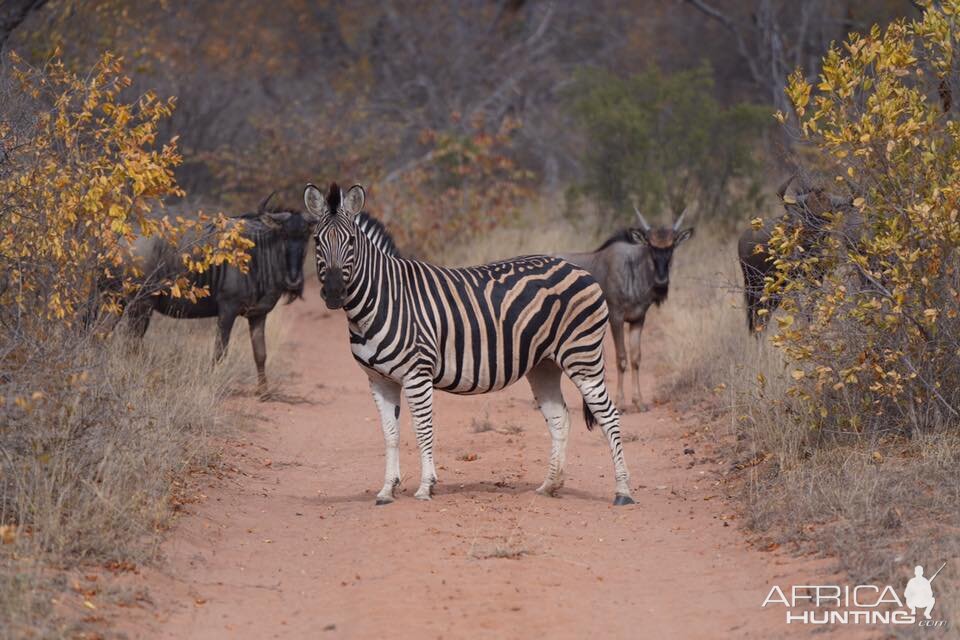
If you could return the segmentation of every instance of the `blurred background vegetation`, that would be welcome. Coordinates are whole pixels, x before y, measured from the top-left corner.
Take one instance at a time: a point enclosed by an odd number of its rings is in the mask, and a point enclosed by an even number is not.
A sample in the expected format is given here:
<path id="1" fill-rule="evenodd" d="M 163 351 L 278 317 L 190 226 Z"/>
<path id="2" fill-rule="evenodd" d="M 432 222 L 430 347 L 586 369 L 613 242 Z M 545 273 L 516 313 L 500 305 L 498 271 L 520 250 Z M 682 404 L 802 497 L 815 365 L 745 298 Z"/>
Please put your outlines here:
<path id="1" fill-rule="evenodd" d="M 568 211 L 582 211 L 583 200 L 601 213 L 602 234 L 630 218 L 634 202 L 653 218 L 693 205 L 701 219 L 747 220 L 763 205 L 760 186 L 780 175 L 786 141 L 769 116 L 775 108 L 788 109 L 783 91 L 788 73 L 798 66 L 811 80 L 829 43 L 856 29 L 918 11 L 906 0 L 792 2 L 787 0 L 603 0 L 587 3 L 497 0 L 446 3 L 412 0 L 401 3 L 290 0 L 187 3 L 110 0 L 11 0 L 0 14 L 1 45 L 39 66 L 58 54 L 73 71 L 87 70 L 106 49 L 125 58 L 133 95 L 149 90 L 178 99 L 174 116 L 163 124 L 161 137 L 177 136 L 184 161 L 175 174 L 191 203 L 244 211 L 276 187 L 293 203 L 306 181 L 360 182 L 371 187 L 371 209 L 386 219 L 403 246 L 431 258 L 453 238 L 463 241 L 522 214 L 524 201 L 566 193 Z"/>

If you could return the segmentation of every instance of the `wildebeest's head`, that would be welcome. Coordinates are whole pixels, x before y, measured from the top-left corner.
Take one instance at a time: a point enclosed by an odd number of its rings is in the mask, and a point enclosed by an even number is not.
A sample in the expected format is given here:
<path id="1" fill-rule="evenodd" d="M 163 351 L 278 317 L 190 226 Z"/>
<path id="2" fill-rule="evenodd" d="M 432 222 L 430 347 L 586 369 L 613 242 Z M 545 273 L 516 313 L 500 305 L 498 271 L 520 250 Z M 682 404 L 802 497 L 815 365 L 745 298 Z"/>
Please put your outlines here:
<path id="1" fill-rule="evenodd" d="M 266 208 L 275 191 L 263 201 L 258 209 L 257 218 L 271 233 L 278 237 L 283 244 L 284 263 L 283 284 L 288 303 L 303 295 L 303 270 L 306 248 L 309 241 L 311 225 L 317 222 L 317 218 L 311 214 L 287 210 L 270 211 Z"/>
<path id="2" fill-rule="evenodd" d="M 652 285 L 657 305 L 666 299 L 669 285 L 669 272 L 674 250 L 684 241 L 693 235 L 694 229 L 690 227 L 680 230 L 686 211 L 682 212 L 673 225 L 653 228 L 647 222 L 640 212 L 635 208 L 640 227 L 630 229 L 631 238 L 636 242 L 647 246 L 654 273 L 654 279 Z"/>
<path id="3" fill-rule="evenodd" d="M 354 185 L 344 194 L 336 183 L 331 183 L 326 196 L 314 185 L 308 184 L 304 193 L 304 199 L 308 211 L 319 219 L 314 235 L 316 247 L 317 271 L 322 287 L 321 292 L 328 308 L 335 309 L 342 307 L 345 301 L 347 288 L 354 270 L 355 256 L 354 244 L 359 231 L 354 219 L 362 210 L 366 194 L 360 185 Z"/>

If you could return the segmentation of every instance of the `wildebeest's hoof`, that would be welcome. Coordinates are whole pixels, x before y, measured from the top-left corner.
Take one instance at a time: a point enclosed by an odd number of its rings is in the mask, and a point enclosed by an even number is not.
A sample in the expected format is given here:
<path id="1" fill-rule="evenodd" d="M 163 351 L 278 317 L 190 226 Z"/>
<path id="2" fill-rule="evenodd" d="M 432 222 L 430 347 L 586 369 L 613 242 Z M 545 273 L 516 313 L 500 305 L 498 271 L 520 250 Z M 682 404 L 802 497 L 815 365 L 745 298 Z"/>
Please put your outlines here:
<path id="1" fill-rule="evenodd" d="M 647 404 L 640 402 L 635 402 L 632 407 L 634 411 L 642 413 L 650 410 Z"/>
<path id="2" fill-rule="evenodd" d="M 626 505 L 635 504 L 635 501 L 629 495 L 625 495 L 617 494 L 613 502 L 613 506 L 621 506 Z"/>

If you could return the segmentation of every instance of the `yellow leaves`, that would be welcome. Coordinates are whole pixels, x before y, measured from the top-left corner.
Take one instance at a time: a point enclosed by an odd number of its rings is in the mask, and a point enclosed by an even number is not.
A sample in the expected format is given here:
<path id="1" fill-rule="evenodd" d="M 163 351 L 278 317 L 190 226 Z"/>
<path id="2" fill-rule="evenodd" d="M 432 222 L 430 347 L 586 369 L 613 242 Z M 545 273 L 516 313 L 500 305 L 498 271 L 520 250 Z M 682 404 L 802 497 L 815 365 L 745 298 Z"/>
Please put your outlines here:
<path id="1" fill-rule="evenodd" d="M 751 220 L 750 223 L 751 228 L 755 230 L 759 230 L 763 228 L 763 219 L 760 217 L 756 217 Z"/>
<path id="2" fill-rule="evenodd" d="M 55 60 L 42 69 L 19 66 L 13 69 L 25 96 L 35 96 L 40 105 L 53 105 L 53 109 L 40 109 L 33 137 L 7 144 L 10 128 L 0 126 L 0 146 L 16 150 L 7 156 L 6 172 L 0 176 L 0 193 L 29 194 L 10 215 L 0 218 L 0 260 L 8 277 L 16 276 L 18 288 L 0 288 L 0 305 L 21 307 L 46 318 L 71 323 L 84 308 L 101 275 L 129 261 L 129 247 L 137 232 L 173 240 L 181 230 L 151 217 L 161 198 L 184 194 L 175 183 L 172 168 L 182 160 L 173 141 L 155 149 L 158 126 L 172 111 L 173 101 L 160 101 L 150 92 L 130 104 L 119 99 L 131 80 L 122 75 L 120 60 L 106 54 L 90 72 L 79 76 L 67 70 L 63 64 Z M 118 281 L 120 293 L 107 292 L 101 306 L 108 311 L 120 311 L 116 295 L 129 295 L 135 287 L 136 268 Z M 244 258 L 230 254 L 243 246 L 235 240 L 218 249 L 221 260 L 242 262 Z"/>
<path id="3" fill-rule="evenodd" d="M 16 541 L 17 535 L 17 529 L 15 525 L 5 524 L 7 525 L 0 525 L 0 542 L 5 545 L 12 544 Z"/>

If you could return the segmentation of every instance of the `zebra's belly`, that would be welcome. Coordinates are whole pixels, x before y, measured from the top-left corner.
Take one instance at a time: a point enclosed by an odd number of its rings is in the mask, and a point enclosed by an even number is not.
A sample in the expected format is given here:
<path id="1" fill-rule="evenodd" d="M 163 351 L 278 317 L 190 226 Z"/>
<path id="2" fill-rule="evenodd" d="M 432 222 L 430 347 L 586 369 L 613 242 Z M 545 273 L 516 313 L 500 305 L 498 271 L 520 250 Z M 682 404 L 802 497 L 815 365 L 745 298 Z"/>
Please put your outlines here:
<path id="1" fill-rule="evenodd" d="M 482 367 L 478 373 L 469 362 L 456 367 L 446 367 L 441 374 L 434 377 L 434 388 L 459 395 L 473 395 L 497 391 L 511 385 L 525 376 L 531 367 L 521 371 L 514 370 L 510 372 L 509 379 L 502 371 L 492 377 L 490 372 Z"/>

